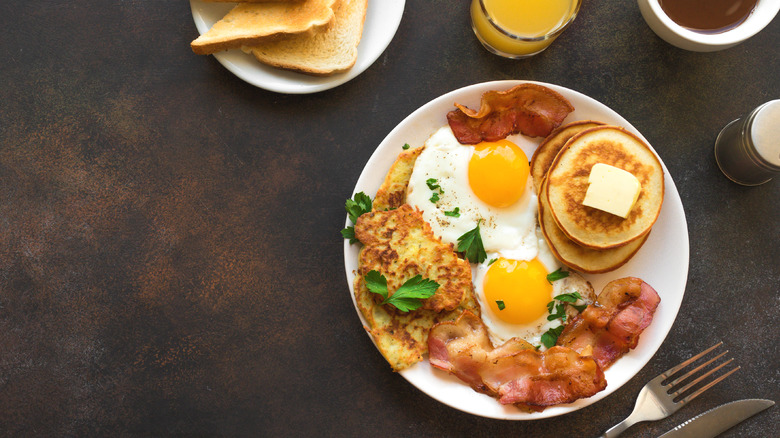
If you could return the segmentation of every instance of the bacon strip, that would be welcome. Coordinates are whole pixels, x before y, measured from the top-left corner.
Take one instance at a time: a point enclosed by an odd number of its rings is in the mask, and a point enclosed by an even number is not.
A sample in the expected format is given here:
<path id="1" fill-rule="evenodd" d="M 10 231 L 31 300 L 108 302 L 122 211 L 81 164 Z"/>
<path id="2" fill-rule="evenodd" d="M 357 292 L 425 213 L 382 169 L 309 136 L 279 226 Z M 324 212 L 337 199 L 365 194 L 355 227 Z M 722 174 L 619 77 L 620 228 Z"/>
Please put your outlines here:
<path id="1" fill-rule="evenodd" d="M 475 111 L 456 103 L 457 109 L 447 113 L 448 123 L 459 142 L 463 144 L 474 144 L 484 141 L 495 141 L 505 138 L 509 135 L 519 133 L 533 137 L 544 137 L 561 124 L 566 116 L 575 109 L 562 95 L 546 87 L 536 84 L 524 83 L 505 91 L 489 91 L 483 94 L 479 111 Z"/>
<path id="2" fill-rule="evenodd" d="M 523 340 L 514 338 L 498 348 L 493 348 L 484 325 L 480 319 L 469 311 L 464 311 L 456 321 L 439 323 L 431 329 L 428 340 L 430 364 L 455 375 L 476 390 L 498 398 L 502 404 L 515 404 L 537 410 L 553 405 L 572 402 L 580 398 L 592 396 L 606 387 L 606 381 L 602 371 L 591 357 L 581 356 L 570 348 L 554 347 L 542 353 Z"/>
<path id="3" fill-rule="evenodd" d="M 595 305 L 590 305 L 567 325 L 557 341 L 557 345 L 570 348 L 580 353 L 591 351 L 594 358 L 602 369 L 606 369 L 627 352 L 636 347 L 641 333 L 652 321 L 654 313 L 660 301 L 660 297 L 652 287 L 638 278 L 628 277 L 609 282 L 598 296 Z"/>

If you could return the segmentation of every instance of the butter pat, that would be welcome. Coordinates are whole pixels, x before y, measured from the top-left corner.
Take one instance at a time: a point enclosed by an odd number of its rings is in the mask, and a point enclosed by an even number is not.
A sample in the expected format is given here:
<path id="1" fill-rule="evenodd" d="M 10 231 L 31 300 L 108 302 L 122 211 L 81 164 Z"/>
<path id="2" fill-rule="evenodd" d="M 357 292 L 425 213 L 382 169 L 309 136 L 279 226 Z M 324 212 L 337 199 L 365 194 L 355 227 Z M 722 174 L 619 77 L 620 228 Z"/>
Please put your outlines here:
<path id="1" fill-rule="evenodd" d="M 582 205 L 598 209 L 621 217 L 626 218 L 633 207 L 641 190 L 641 186 L 637 178 L 629 172 L 613 166 L 602 163 L 596 163 L 592 168 L 588 179 L 589 185 Z"/>

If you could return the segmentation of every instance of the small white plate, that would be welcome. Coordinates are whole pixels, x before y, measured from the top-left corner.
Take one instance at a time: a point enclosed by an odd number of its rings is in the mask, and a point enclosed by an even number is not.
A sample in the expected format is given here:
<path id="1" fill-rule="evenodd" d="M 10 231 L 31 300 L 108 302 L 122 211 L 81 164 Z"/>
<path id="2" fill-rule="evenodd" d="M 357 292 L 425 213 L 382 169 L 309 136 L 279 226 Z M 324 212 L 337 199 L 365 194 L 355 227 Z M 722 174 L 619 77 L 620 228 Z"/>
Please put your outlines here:
<path id="1" fill-rule="evenodd" d="M 352 79 L 360 74 L 373 64 L 388 46 L 395 34 L 402 18 L 405 0 L 369 0 L 362 38 L 358 48 L 358 56 L 355 65 L 348 71 L 330 76 L 318 77 L 275 68 L 262 64 L 249 55 L 237 49 L 216 53 L 215 57 L 223 66 L 243 80 L 260 88 L 276 92 L 290 94 L 305 94 L 318 92 L 333 88 Z M 201 35 L 207 31 L 230 10 L 234 7 L 235 3 L 210 2 L 199 0 L 190 0 L 194 22 Z"/>
<path id="2" fill-rule="evenodd" d="M 621 358 L 605 372 L 608 387 L 594 396 L 570 404 L 555 406 L 538 413 L 524 413 L 512 406 L 501 405 L 496 399 L 474 391 L 466 384 L 442 371 L 432 368 L 427 359 L 399 373 L 419 389 L 435 399 L 456 409 L 484 417 L 515 420 L 532 420 L 556 416 L 576 411 L 609 395 L 626 383 L 650 360 L 664 340 L 672 326 L 681 304 L 685 288 L 689 263 L 689 246 L 687 226 L 680 197 L 666 167 L 662 162 L 665 175 L 665 196 L 660 215 L 646 243 L 626 265 L 610 273 L 586 276 L 598 293 L 610 280 L 630 276 L 639 277 L 652 286 L 662 298 L 652 323 L 642 334 L 637 347 Z M 390 167 L 406 142 L 415 147 L 421 145 L 435 130 L 447 124 L 446 113 L 453 109 L 455 102 L 479 109 L 482 93 L 491 90 L 506 90 L 524 81 L 497 81 L 473 85 L 453 91 L 433 100 L 412 113 L 390 132 L 374 152 L 360 175 L 354 192 L 364 192 L 373 198 Z M 538 83 L 558 92 L 568 99 L 575 108 L 564 122 L 589 119 L 622 126 L 648 142 L 630 123 L 605 105 L 583 94 L 560 86 Z M 345 239 L 344 248 L 346 273 L 350 292 L 354 303 L 353 281 L 356 275 L 359 244 L 350 245 Z M 512 138 L 530 157 L 541 140 L 518 135 Z M 366 323 L 359 309 L 354 306 L 365 327 Z"/>

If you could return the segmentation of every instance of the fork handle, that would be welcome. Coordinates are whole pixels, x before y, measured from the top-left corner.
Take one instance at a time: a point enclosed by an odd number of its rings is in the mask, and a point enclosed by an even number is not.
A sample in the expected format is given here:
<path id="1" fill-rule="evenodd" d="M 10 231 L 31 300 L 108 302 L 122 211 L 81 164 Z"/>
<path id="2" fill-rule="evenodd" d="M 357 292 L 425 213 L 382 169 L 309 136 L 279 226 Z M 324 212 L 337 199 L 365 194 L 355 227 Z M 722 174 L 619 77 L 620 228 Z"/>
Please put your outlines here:
<path id="1" fill-rule="evenodd" d="M 637 422 L 630 417 L 628 417 L 619 423 L 609 429 L 602 435 L 598 438 L 614 438 L 619 436 L 623 432 Z"/>

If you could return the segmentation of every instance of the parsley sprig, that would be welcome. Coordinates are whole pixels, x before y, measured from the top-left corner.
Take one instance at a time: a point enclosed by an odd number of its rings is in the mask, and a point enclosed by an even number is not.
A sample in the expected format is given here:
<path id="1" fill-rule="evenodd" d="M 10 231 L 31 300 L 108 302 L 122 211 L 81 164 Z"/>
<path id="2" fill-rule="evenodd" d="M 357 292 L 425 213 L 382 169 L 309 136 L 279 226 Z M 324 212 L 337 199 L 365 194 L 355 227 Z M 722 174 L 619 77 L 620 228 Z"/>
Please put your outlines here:
<path id="1" fill-rule="evenodd" d="M 465 257 L 472 263 L 482 263 L 487 257 L 480 234 L 480 225 L 481 219 L 477 221 L 477 226 L 473 229 L 465 233 L 458 238 L 458 246 L 457 248 L 458 252 L 464 253 Z"/>
<path id="2" fill-rule="evenodd" d="M 548 314 L 547 321 L 561 320 L 562 325 L 548 330 L 542 336 L 540 341 L 546 348 L 550 348 L 556 344 L 558 338 L 563 331 L 567 316 L 565 312 L 565 305 L 568 304 L 581 312 L 588 306 L 584 305 L 576 305 L 575 303 L 582 298 L 580 294 L 576 292 L 557 295 L 547 304 Z"/>
<path id="3" fill-rule="evenodd" d="M 356 223 L 358 217 L 365 213 L 370 212 L 373 206 L 371 198 L 363 192 L 359 192 L 354 195 L 352 199 L 346 199 L 345 208 L 349 218 L 353 225 L 347 227 L 341 230 L 342 237 L 349 240 L 351 244 L 357 242 L 357 238 L 355 236 L 354 224 Z"/>
<path id="4" fill-rule="evenodd" d="M 569 276 L 569 272 L 565 271 L 563 271 L 561 267 L 555 271 L 551 273 L 549 273 L 546 277 L 548 282 L 552 284 L 552 282 L 561 279 L 565 278 Z"/>
<path id="5" fill-rule="evenodd" d="M 460 211 L 459 207 L 455 207 L 452 211 L 444 211 L 444 215 L 450 217 L 460 217 Z"/>
<path id="6" fill-rule="evenodd" d="M 422 300 L 433 296 L 440 285 L 433 280 L 423 279 L 421 275 L 417 275 L 409 279 L 390 296 L 387 287 L 387 279 L 379 271 L 373 270 L 367 273 L 364 277 L 365 284 L 369 291 L 381 295 L 383 298 L 382 305 L 391 304 L 403 312 L 415 310 L 422 306 Z"/>
<path id="7" fill-rule="evenodd" d="M 550 348 L 555 345 L 559 336 L 563 332 L 564 326 L 562 325 L 555 328 L 550 329 L 541 336 L 541 342 L 546 348 Z"/>

